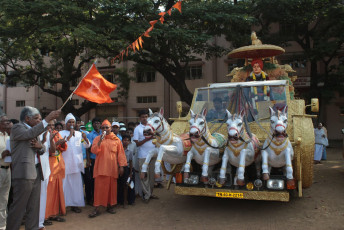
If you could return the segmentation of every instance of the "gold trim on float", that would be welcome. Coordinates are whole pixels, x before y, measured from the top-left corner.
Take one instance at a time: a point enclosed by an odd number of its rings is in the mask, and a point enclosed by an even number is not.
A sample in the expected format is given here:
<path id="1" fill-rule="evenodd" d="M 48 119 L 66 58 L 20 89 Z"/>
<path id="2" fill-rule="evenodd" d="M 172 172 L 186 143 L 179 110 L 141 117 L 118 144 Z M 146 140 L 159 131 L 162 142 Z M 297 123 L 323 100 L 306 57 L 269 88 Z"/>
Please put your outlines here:
<path id="1" fill-rule="evenodd" d="M 238 199 L 255 200 L 278 201 L 285 202 L 289 202 L 289 192 L 285 191 L 251 191 L 239 190 L 219 189 L 205 188 L 191 187 L 175 186 L 175 194 L 181 195 L 204 196 L 222 198 Z M 219 196 L 219 194 L 224 194 L 224 196 Z"/>

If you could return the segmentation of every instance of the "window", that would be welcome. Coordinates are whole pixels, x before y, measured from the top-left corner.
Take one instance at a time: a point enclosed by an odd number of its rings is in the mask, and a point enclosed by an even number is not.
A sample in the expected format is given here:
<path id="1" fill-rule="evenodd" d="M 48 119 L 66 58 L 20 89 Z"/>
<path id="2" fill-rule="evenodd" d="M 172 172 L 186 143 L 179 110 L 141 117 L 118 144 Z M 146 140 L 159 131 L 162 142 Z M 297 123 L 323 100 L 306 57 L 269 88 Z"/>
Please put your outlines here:
<path id="1" fill-rule="evenodd" d="M 202 66 L 200 65 L 198 66 L 192 66 L 188 67 L 186 71 L 186 75 L 185 79 L 187 80 L 202 79 Z"/>
<path id="2" fill-rule="evenodd" d="M 112 83 L 116 82 L 115 81 L 115 74 L 111 73 L 107 73 L 103 75 L 106 80 Z"/>
<path id="3" fill-rule="evenodd" d="M 15 71 L 10 71 L 9 70 L 8 75 L 6 78 L 6 82 L 8 87 L 16 87 L 17 85 L 17 80 L 19 76 L 17 72 Z"/>
<path id="4" fill-rule="evenodd" d="M 72 105 L 79 105 L 79 99 L 72 99 L 71 101 Z"/>
<path id="5" fill-rule="evenodd" d="M 20 100 L 22 101 L 16 101 L 16 107 L 24 107 L 25 105 L 25 100 Z"/>
<path id="6" fill-rule="evenodd" d="M 78 83 L 78 79 L 72 79 L 71 82 L 71 87 L 76 87 Z"/>
<path id="7" fill-rule="evenodd" d="M 289 24 L 291 23 L 283 22 L 285 23 L 280 23 L 279 28 L 279 32 L 280 36 L 289 36 L 295 33 L 296 33 L 296 26 L 293 24 Z"/>
<path id="8" fill-rule="evenodd" d="M 339 64 L 340 66 L 344 65 L 344 56 L 340 56 L 342 57 L 339 57 Z"/>
<path id="9" fill-rule="evenodd" d="M 228 66 L 228 73 L 232 73 L 231 72 L 234 68 L 238 67 L 237 63 L 229 63 Z"/>
<path id="10" fill-rule="evenodd" d="M 118 97 L 114 97 L 110 99 L 114 102 L 119 102 L 119 101 Z"/>
<path id="11" fill-rule="evenodd" d="M 288 64 L 294 69 L 298 68 L 299 69 L 306 69 L 307 65 L 307 60 L 302 58 L 295 58 L 292 60 L 287 59 L 285 60 L 281 60 L 281 63 L 284 64 Z"/>
<path id="12" fill-rule="evenodd" d="M 137 103 L 156 103 L 157 101 L 157 97 L 155 96 L 144 96 L 142 97 L 137 97 Z"/>
<path id="13" fill-rule="evenodd" d="M 137 71 L 136 74 L 137 81 L 138 83 L 149 82 L 155 82 L 156 80 L 156 76 L 155 71 L 151 70 L 149 71 Z"/>

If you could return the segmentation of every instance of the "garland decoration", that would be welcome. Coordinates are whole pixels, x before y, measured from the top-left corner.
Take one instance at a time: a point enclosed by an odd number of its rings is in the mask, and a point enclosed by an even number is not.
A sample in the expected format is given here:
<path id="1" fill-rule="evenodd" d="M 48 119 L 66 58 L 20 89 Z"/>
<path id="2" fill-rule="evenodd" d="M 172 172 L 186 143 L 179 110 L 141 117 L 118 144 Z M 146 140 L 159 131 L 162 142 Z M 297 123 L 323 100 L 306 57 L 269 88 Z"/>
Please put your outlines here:
<path id="1" fill-rule="evenodd" d="M 261 72 L 263 81 L 266 81 L 266 75 L 264 71 Z M 264 86 L 264 94 L 266 97 L 267 93 L 267 88 L 268 87 Z M 253 81 L 256 81 L 256 77 L 254 73 L 252 73 Z M 254 92 L 256 96 L 257 94 L 257 87 L 254 87 Z"/>
<path id="2" fill-rule="evenodd" d="M 125 48 L 122 52 L 115 57 L 111 59 L 111 64 L 114 64 L 115 60 L 120 59 L 122 62 L 123 60 L 124 55 L 128 56 L 130 50 L 132 49 L 134 53 L 137 51 L 138 51 L 143 48 L 143 37 L 150 37 L 149 33 L 154 29 L 154 26 L 159 20 L 161 24 L 163 24 L 165 20 L 164 18 L 166 14 L 167 13 L 170 17 L 173 8 L 177 9 L 182 14 L 181 5 L 182 0 L 179 0 L 178 2 L 173 5 L 170 9 L 165 12 L 163 12 L 159 13 L 160 18 L 157 20 L 150 21 L 150 27 L 138 38 L 131 44 Z"/>

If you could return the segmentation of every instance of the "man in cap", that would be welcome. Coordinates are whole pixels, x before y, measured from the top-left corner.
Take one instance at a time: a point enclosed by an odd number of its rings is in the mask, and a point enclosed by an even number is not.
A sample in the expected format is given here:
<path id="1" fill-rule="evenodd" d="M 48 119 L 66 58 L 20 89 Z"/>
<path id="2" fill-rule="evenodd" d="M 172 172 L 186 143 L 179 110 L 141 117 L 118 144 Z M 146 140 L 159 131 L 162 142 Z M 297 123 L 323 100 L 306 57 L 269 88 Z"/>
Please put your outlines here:
<path id="1" fill-rule="evenodd" d="M 126 133 L 127 130 L 126 127 L 122 126 L 121 128 L 120 126 L 119 132 L 121 137 L 123 137 Z"/>
<path id="2" fill-rule="evenodd" d="M 122 139 L 122 137 L 119 132 L 120 126 L 119 122 L 112 122 L 112 131 L 121 141 Z"/>
<path id="3" fill-rule="evenodd" d="M 84 164 L 83 159 L 82 146 L 88 149 L 91 145 L 85 133 L 81 133 L 80 131 L 75 131 L 76 118 L 70 113 L 65 117 L 66 130 L 60 131 L 60 135 L 67 141 L 68 149 L 62 153 L 65 163 L 65 177 L 63 180 L 63 187 L 66 207 L 71 206 L 71 210 L 79 214 L 82 210 L 78 207 L 81 207 L 85 206 L 84 197 L 82 178 L 81 173 L 84 173 Z"/>
<path id="4" fill-rule="evenodd" d="M 41 180 L 43 179 L 40 161 L 40 155 L 45 152 L 45 147 L 41 143 L 38 137 L 45 129 L 50 121 L 59 117 L 61 113 L 61 110 L 53 111 L 42 121 L 40 113 L 37 109 L 29 106 L 27 106 L 21 111 L 20 118 L 21 122 L 14 125 L 11 131 L 11 146 L 12 170 L 13 202 L 11 206 L 7 220 L 7 230 L 19 230 L 21 222 L 25 214 L 26 217 L 25 226 L 26 229 L 38 229 L 39 217 L 40 198 Z"/>

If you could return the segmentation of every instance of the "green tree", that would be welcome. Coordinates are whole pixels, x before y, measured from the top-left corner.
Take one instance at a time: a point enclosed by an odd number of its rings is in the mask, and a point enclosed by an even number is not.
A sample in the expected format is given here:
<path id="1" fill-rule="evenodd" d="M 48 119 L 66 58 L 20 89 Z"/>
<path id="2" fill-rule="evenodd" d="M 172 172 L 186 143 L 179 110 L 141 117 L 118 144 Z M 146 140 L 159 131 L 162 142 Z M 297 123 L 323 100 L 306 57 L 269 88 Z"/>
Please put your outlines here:
<path id="1" fill-rule="evenodd" d="M 123 46 L 121 41 L 113 40 L 116 28 L 120 22 L 114 25 L 107 23 L 105 14 L 98 9 L 102 7 L 102 1 L 94 1 L 82 0 L 72 1 L 68 0 L 48 1 L 41 0 L 33 1 L 11 0 L 3 0 L 0 15 L 0 32 L 1 36 L 0 45 L 0 61 L 2 73 L 6 75 L 7 81 L 22 81 L 29 87 L 37 84 L 45 92 L 57 96 L 64 102 L 72 92 L 71 86 L 81 79 L 82 68 L 87 69 L 91 61 L 98 57 L 105 57 L 103 46 L 113 49 L 118 49 Z M 115 72 L 119 83 L 119 94 L 125 97 L 129 86 L 127 72 L 118 68 Z M 88 101 L 83 104 L 81 108 L 77 109 L 69 101 L 63 109 L 64 113 L 71 112 L 80 116 L 98 104 Z M 47 87 L 48 82 L 50 86 L 58 85 L 62 88 L 56 91 L 54 87 Z M 122 15 L 114 13 L 113 18 L 121 19 Z M 116 12 L 116 4 L 113 4 L 113 11 Z"/>
<path id="2" fill-rule="evenodd" d="M 198 0 L 190 0 L 182 2 L 182 13 L 180 14 L 177 10 L 173 10 L 171 16 L 166 15 L 164 23 L 156 23 L 154 29 L 150 34 L 149 38 L 143 37 L 144 41 L 143 50 L 135 53 L 131 53 L 126 59 L 134 62 L 152 67 L 161 74 L 177 93 L 184 102 L 191 104 L 193 95 L 187 87 L 185 81 L 186 71 L 192 61 L 199 60 L 199 55 L 206 55 L 207 59 L 222 56 L 227 53 L 230 47 L 222 47 L 213 42 L 215 36 L 220 36 L 225 35 L 227 40 L 231 41 L 233 45 L 238 45 L 247 44 L 250 32 L 250 26 L 254 19 L 245 13 L 247 9 L 244 4 L 233 4 L 233 2 L 225 0 L 202 1 Z M 160 8 L 169 9 L 177 2 L 173 0 L 165 1 L 155 1 L 145 0 L 133 1 L 126 1 L 131 7 L 127 9 L 131 16 L 130 20 L 125 20 L 123 24 L 119 39 L 128 41 L 129 44 L 137 39 L 149 26 L 150 21 L 159 19 Z"/>
<path id="3" fill-rule="evenodd" d="M 310 64 L 311 90 L 309 97 L 316 97 L 320 98 L 322 102 L 327 100 L 333 96 L 333 92 L 343 90 L 342 86 L 343 78 L 341 77 L 344 72 L 341 66 L 332 61 L 338 60 L 344 41 L 344 36 L 343 32 L 344 26 L 344 6 L 341 0 L 260 0 L 256 0 L 252 6 L 252 14 L 258 19 L 258 23 L 261 28 L 259 34 L 264 42 L 287 46 L 291 41 L 295 41 L 303 50 L 301 57 L 306 59 Z M 271 23 L 279 23 L 279 33 L 270 33 Z M 325 70 L 324 73 L 318 73 L 319 64 L 323 66 Z M 322 86 L 318 85 L 321 81 L 325 84 Z"/>
<path id="4" fill-rule="evenodd" d="M 138 38 L 149 26 L 149 21 L 159 19 L 160 9 L 169 9 L 177 2 L 173 0 L 165 1 L 141 0 L 101 0 L 97 1 L 79 0 L 62 0 L 52 1 L 38 0 L 34 1 L 12 0 L 3 0 L 0 15 L 1 25 L 0 62 L 3 67 L 4 73 L 10 68 L 16 71 L 16 76 L 25 82 L 28 86 L 37 85 L 45 92 L 58 96 L 64 102 L 70 94 L 72 82 L 80 80 L 82 69 L 92 60 L 98 57 L 107 58 L 110 64 L 111 57 L 115 57 L 120 51 Z M 151 66 L 161 74 L 179 95 L 182 100 L 191 105 L 192 95 L 185 83 L 186 70 L 190 62 L 198 59 L 197 55 L 204 55 L 208 58 L 225 55 L 230 47 L 221 47 L 211 41 L 214 37 L 223 35 L 235 45 L 246 44 L 253 18 L 246 14 L 247 8 L 244 4 L 238 4 L 225 0 L 189 0 L 182 3 L 182 14 L 174 10 L 171 16 L 166 16 L 163 24 L 158 22 L 148 38 L 144 38 L 144 49 L 136 53 L 132 53 L 126 58 L 141 64 Z M 67 103 L 64 111 L 72 112 L 79 116 L 97 105 L 87 101 L 80 109 L 76 109 L 71 103 Z M 61 85 L 63 90 L 57 91 L 46 87 L 47 81 L 51 85 Z M 123 86 L 129 86 L 127 78 L 121 70 Z M 44 54 L 50 54 L 48 59 Z"/>

